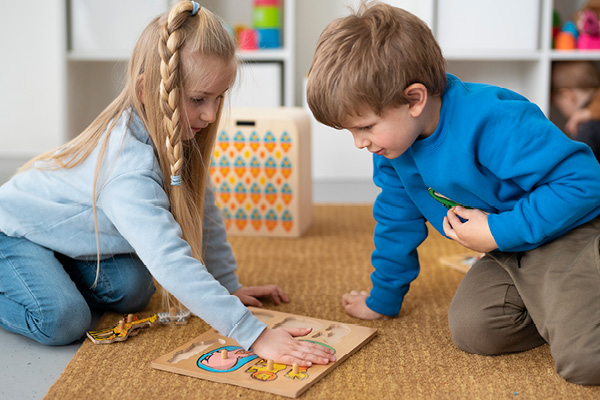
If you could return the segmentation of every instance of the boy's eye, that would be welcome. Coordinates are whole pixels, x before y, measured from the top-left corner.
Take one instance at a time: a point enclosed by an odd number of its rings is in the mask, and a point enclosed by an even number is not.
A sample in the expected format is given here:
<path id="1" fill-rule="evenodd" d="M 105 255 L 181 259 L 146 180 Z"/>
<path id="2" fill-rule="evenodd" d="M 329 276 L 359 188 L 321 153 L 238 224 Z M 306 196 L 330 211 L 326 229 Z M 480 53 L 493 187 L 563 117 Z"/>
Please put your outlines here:
<path id="1" fill-rule="evenodd" d="M 371 129 L 372 127 L 372 125 L 367 125 L 369 126 L 360 127 L 359 130 L 363 131 L 367 131 Z"/>

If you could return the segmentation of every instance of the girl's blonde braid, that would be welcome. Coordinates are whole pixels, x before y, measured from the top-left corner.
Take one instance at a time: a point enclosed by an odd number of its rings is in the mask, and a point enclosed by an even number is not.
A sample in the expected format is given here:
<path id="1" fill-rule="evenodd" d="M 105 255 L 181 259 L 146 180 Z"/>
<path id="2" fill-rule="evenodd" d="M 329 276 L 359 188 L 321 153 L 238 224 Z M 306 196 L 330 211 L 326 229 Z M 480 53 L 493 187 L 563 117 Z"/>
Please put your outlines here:
<path id="1" fill-rule="evenodd" d="M 167 20 L 161 29 L 158 49 L 161 60 L 160 71 L 161 76 L 160 91 L 160 107 L 164 116 L 163 120 L 166 136 L 165 142 L 171 175 L 171 186 L 181 186 L 181 173 L 183 162 L 183 148 L 181 139 L 182 125 L 180 107 L 181 90 L 180 57 L 180 49 L 185 41 L 184 31 L 179 29 L 188 17 L 196 15 L 198 8 L 192 1 L 184 1 L 178 3 L 170 12 Z"/>

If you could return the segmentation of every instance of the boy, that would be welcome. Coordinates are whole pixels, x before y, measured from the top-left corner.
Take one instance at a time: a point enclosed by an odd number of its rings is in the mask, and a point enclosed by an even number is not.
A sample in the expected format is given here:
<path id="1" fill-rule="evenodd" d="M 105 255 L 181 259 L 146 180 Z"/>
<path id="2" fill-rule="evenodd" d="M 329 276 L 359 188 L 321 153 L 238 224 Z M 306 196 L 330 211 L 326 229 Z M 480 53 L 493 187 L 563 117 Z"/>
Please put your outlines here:
<path id="1" fill-rule="evenodd" d="M 600 100 L 597 93 L 600 86 L 600 74 L 594 62 L 590 61 L 561 61 L 553 63 L 552 72 L 552 104 L 568 119 L 567 128 L 572 120 L 580 121 L 582 115 L 584 119 L 579 123 L 575 132 L 570 132 L 575 140 L 585 143 L 591 148 L 596 157 L 600 162 L 600 121 L 592 118 L 590 110 L 594 110 L 600 106 L 595 104 Z"/>
<path id="2" fill-rule="evenodd" d="M 475 251 L 487 253 L 465 276 L 449 308 L 449 324 L 455 344 L 467 352 L 488 355 L 523 351 L 549 342 L 558 373 L 568 381 L 581 384 L 600 384 L 600 253 L 600 168 L 588 146 L 571 140 L 545 118 L 540 109 L 516 93 L 488 85 L 465 83 L 445 72 L 445 60 L 428 26 L 410 13 L 384 4 L 362 5 L 356 14 L 332 22 L 320 36 L 309 75 L 307 90 L 308 104 L 318 120 L 333 127 L 349 129 L 357 147 L 374 152 L 374 181 L 382 190 L 375 203 L 373 212 L 377 223 L 374 236 L 372 287 L 370 293 L 353 291 L 342 298 L 346 313 L 362 319 L 379 319 L 398 315 L 410 282 L 418 276 L 419 266 L 416 248 L 427 236 L 426 220 L 446 236 Z M 428 193 L 429 187 L 462 205 L 448 210 Z"/>

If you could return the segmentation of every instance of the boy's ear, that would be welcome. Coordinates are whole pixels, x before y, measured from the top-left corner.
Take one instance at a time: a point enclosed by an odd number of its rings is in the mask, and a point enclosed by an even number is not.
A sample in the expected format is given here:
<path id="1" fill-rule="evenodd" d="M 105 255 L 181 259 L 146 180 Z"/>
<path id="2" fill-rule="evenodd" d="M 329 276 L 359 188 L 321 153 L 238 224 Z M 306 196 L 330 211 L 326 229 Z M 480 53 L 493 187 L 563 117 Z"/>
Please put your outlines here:
<path id="1" fill-rule="evenodd" d="M 423 84 L 419 83 L 415 83 L 408 86 L 404 91 L 405 96 L 409 98 L 409 112 L 411 116 L 416 117 L 420 116 L 424 109 L 427 102 L 428 97 L 428 93 L 427 89 Z"/>

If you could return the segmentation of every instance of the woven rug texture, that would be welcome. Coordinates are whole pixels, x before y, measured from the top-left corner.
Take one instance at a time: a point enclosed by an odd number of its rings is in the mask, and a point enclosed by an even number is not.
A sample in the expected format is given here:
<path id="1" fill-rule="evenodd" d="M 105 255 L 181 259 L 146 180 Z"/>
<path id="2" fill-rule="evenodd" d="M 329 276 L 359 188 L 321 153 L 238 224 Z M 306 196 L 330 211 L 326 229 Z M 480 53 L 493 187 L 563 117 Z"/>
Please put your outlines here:
<path id="1" fill-rule="evenodd" d="M 373 249 L 373 232 L 375 224 L 370 205 L 317 205 L 314 209 L 314 218 L 310 230 L 300 238 L 229 237 L 239 265 L 238 274 L 243 285 L 279 284 L 292 300 L 278 307 L 272 301 L 264 301 L 265 308 L 302 315 L 377 328 L 377 336 L 300 396 L 301 399 L 539 399 L 600 399 L 600 387 L 581 386 L 568 383 L 558 376 L 547 345 L 522 353 L 489 357 L 468 354 L 455 347 L 451 340 L 447 319 L 449 305 L 463 274 L 439 263 L 439 257 L 466 252 L 465 248 L 443 237 L 430 227 L 430 237 L 419 247 L 421 274 L 411 286 L 399 317 L 384 321 L 360 321 L 346 315 L 341 305 L 341 296 L 351 290 L 370 289 L 370 255 Z M 208 325 L 194 316 L 186 326 L 154 326 L 123 342 L 97 346 L 87 339 L 46 395 L 44 399 L 115 398 L 148 399 L 275 399 L 281 397 L 240 387 L 212 382 L 153 369 L 151 361 L 185 343 L 209 329 Z M 122 315 L 106 312 L 97 324 L 97 328 L 113 327 Z M 146 310 L 138 315 L 145 317 L 160 311 L 160 301 L 156 295 Z"/>

